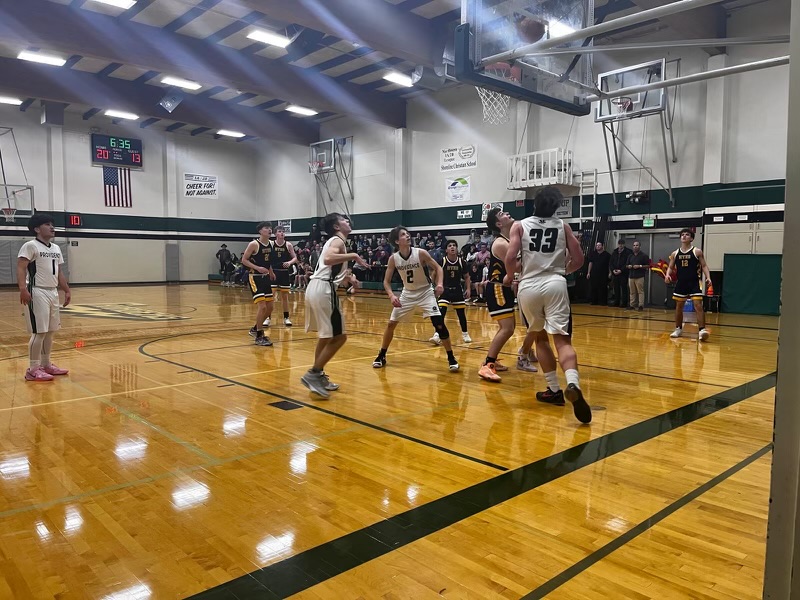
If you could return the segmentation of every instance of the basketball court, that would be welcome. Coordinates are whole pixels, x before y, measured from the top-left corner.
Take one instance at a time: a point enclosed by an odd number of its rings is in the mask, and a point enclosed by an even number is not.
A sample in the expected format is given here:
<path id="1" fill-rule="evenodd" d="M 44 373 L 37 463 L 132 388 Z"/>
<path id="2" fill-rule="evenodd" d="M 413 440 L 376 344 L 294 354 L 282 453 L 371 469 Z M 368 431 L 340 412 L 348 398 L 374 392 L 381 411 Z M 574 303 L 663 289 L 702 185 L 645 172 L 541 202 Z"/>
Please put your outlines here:
<path id="1" fill-rule="evenodd" d="M 515 352 L 525 333 L 519 326 L 502 359 L 511 367 L 499 385 L 480 381 L 476 373 L 495 328 L 482 308 L 467 308 L 473 345 L 455 345 L 461 372 L 448 372 L 443 350 L 429 345 L 430 323 L 420 318 L 399 327 L 384 370 L 370 368 L 390 307 L 385 297 L 363 293 L 341 297 L 350 338 L 327 370 L 342 389 L 325 402 L 312 395 L 298 381 L 311 362 L 317 337 L 298 328 L 271 327 L 272 348 L 255 347 L 246 333 L 253 315 L 249 292 L 208 285 L 75 288 L 75 305 L 66 310 L 52 359 L 72 372 L 49 385 L 24 382 L 28 343 L 15 291 L 0 291 L 2 358 L 0 362 L 0 426 L 3 430 L 2 597 L 49 598 L 69 590 L 70 597 L 329 598 L 357 597 L 758 598 L 761 592 L 770 466 L 777 318 L 711 314 L 715 343 L 699 345 L 695 338 L 670 339 L 671 313 L 654 309 L 630 318 L 600 307 L 576 307 L 575 338 L 585 392 L 596 415 L 590 426 L 580 426 L 569 409 L 536 403 L 532 394 L 543 387 L 542 376 L 514 370 Z M 293 293 L 291 311 L 302 322 L 303 294 Z"/>

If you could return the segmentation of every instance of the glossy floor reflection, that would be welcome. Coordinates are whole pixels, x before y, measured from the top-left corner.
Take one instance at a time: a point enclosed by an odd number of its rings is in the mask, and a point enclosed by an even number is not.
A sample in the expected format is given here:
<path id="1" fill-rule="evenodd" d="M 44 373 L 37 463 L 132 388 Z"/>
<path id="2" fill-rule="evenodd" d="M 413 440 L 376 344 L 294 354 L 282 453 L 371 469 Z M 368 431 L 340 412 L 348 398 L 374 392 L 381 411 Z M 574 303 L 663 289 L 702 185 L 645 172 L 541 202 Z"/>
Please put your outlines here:
<path id="1" fill-rule="evenodd" d="M 444 351 L 427 343 L 432 326 L 420 317 L 399 327 L 384 370 L 370 367 L 391 307 L 382 296 L 341 297 L 350 338 L 326 370 L 342 388 L 327 401 L 316 400 L 298 380 L 311 363 L 317 338 L 303 330 L 303 295 L 291 294 L 292 327 L 272 326 L 273 348 L 256 348 L 247 334 L 254 311 L 245 291 L 204 285 L 77 288 L 52 358 L 72 373 L 51 383 L 26 383 L 27 339 L 16 292 L 0 290 L 0 598 L 182 598 L 197 594 L 207 598 L 278 597 L 423 597 L 694 598 L 759 598 L 766 523 L 769 457 L 757 456 L 771 440 L 777 318 L 711 315 L 711 342 L 698 346 L 695 333 L 673 341 L 670 313 L 654 309 L 634 314 L 610 308 L 575 306 L 575 339 L 584 391 L 595 410 L 591 427 L 580 426 L 569 409 L 537 404 L 532 393 L 544 388 L 543 376 L 514 370 L 515 352 L 524 334 L 520 327 L 505 349 L 509 369 L 500 385 L 481 382 L 476 373 L 495 328 L 482 307 L 467 309 L 472 345 L 454 344 L 461 372 L 449 373 Z M 669 508 L 667 517 L 640 532 L 641 523 Z M 447 315 L 448 326 L 457 331 L 456 316 Z"/>

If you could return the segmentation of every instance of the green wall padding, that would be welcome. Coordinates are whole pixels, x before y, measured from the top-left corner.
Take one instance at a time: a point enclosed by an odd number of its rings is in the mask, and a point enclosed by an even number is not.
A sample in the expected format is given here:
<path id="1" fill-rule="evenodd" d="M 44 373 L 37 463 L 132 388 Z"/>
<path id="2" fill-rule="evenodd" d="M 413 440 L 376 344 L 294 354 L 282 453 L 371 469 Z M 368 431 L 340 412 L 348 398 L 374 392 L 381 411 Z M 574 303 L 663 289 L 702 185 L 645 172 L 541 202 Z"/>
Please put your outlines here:
<path id="1" fill-rule="evenodd" d="M 766 254 L 726 254 L 724 258 L 724 273 L 722 297 L 722 312 L 767 315 L 780 315 L 780 298 L 782 255 Z"/>

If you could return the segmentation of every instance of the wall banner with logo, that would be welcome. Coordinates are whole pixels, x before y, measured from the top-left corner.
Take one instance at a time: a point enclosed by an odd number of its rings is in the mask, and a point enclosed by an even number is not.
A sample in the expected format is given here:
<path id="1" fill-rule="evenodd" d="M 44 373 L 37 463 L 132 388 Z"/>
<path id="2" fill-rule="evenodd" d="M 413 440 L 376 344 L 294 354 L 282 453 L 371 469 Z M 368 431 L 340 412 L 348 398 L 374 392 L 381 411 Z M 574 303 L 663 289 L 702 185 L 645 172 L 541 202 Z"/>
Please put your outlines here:
<path id="1" fill-rule="evenodd" d="M 477 166 L 477 147 L 474 145 L 464 145 L 457 147 L 450 147 L 441 149 L 440 158 L 440 172 L 450 172 L 476 168 Z"/>
<path id="2" fill-rule="evenodd" d="M 470 202 L 470 177 L 468 176 L 453 179 L 445 178 L 446 188 L 445 200 L 448 202 Z"/>

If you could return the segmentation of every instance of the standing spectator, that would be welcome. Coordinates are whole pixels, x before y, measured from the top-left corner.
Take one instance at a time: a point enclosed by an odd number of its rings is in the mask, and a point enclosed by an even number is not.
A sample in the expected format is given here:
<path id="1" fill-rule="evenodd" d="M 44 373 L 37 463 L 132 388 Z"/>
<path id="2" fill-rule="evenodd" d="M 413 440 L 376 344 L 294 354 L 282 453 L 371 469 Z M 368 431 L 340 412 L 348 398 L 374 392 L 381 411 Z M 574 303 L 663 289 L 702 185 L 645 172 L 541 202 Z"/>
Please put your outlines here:
<path id="1" fill-rule="evenodd" d="M 312 251 L 310 254 L 309 261 L 313 271 L 315 270 L 320 256 L 321 248 L 320 243 L 315 243 Z"/>
<path id="2" fill-rule="evenodd" d="M 491 243 L 492 239 L 492 236 L 488 229 L 484 229 L 480 239 L 481 243 L 486 244 L 487 246 Z"/>
<path id="3" fill-rule="evenodd" d="M 620 239 L 617 244 L 617 250 L 611 254 L 610 265 L 614 295 L 614 306 L 624 308 L 628 307 L 629 293 L 627 262 L 631 254 L 631 250 L 627 248 L 624 239 Z"/>
<path id="4" fill-rule="evenodd" d="M 476 229 L 472 229 L 468 237 L 467 242 L 469 244 L 476 245 L 480 243 L 480 237 L 477 233 Z"/>
<path id="5" fill-rule="evenodd" d="M 650 260 L 648 256 L 640 250 L 640 242 L 634 240 L 633 245 L 633 253 L 628 257 L 627 268 L 629 273 L 630 309 L 635 310 L 643 311 L 645 301 L 644 288 L 645 275 L 649 269 Z"/>
<path id="6" fill-rule="evenodd" d="M 445 239 L 441 231 L 440 231 L 436 233 L 435 240 L 435 247 L 444 249 L 445 245 Z"/>
<path id="7" fill-rule="evenodd" d="M 223 273 L 225 264 L 232 261 L 232 257 L 231 253 L 227 248 L 227 244 L 222 244 L 215 256 L 219 262 L 219 272 Z"/>
<path id="8" fill-rule="evenodd" d="M 587 272 L 587 278 L 590 282 L 591 294 L 591 304 L 596 305 L 607 306 L 608 302 L 608 291 L 609 269 L 611 255 L 605 251 L 603 243 L 598 241 L 595 246 L 595 250 L 589 254 L 589 264 Z"/>
<path id="9" fill-rule="evenodd" d="M 433 246 L 429 241 L 427 250 L 430 255 L 437 263 L 441 265 L 441 262 L 444 256 L 443 249 L 434 242 Z"/>
<path id="10" fill-rule="evenodd" d="M 318 226 L 315 222 L 312 226 L 311 231 L 308 238 L 308 242 L 310 246 L 321 242 L 321 232 Z"/>

